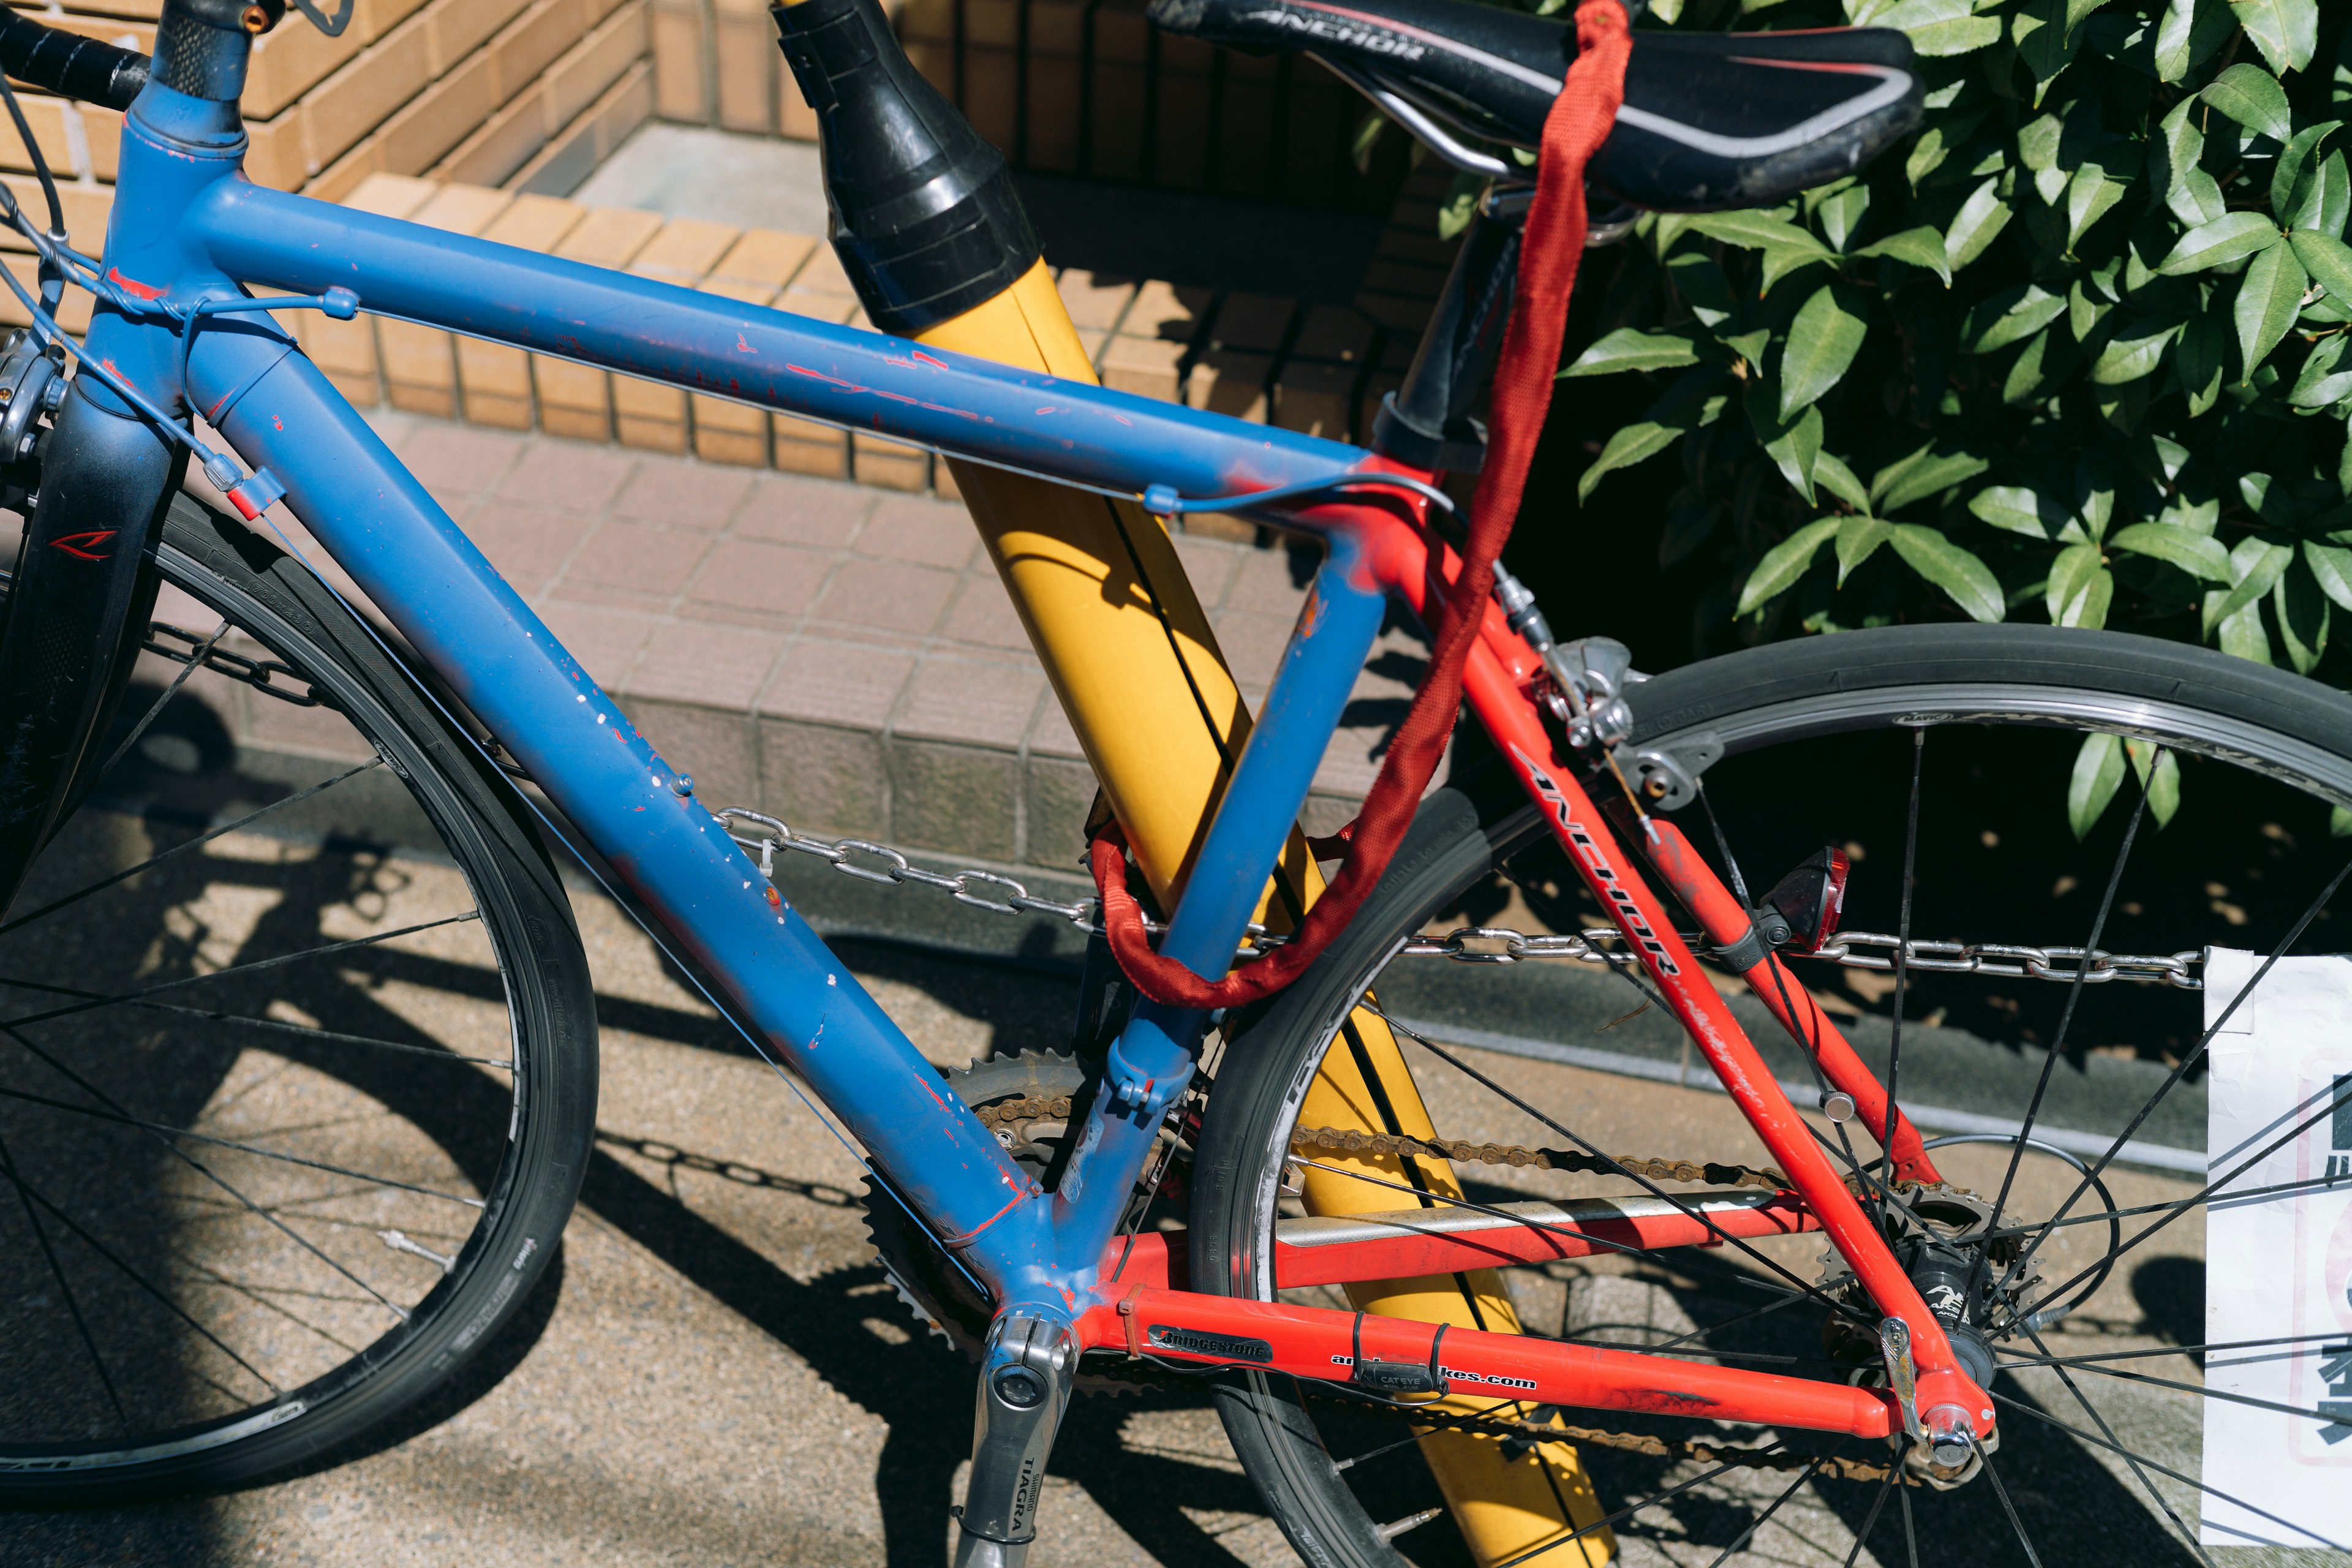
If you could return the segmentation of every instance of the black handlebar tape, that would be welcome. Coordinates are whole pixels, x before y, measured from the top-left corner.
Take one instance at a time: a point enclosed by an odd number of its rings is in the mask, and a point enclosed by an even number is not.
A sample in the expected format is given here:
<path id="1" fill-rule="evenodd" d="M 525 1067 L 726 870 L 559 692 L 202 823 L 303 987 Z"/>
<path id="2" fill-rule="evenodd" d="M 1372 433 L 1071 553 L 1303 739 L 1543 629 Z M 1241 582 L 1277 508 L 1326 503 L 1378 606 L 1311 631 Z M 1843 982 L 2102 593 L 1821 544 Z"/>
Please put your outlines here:
<path id="1" fill-rule="evenodd" d="M 0 22 L 0 68 L 9 78 L 86 102 L 126 111 L 149 79 L 149 57 L 66 31 L 50 28 L 11 11 Z"/>

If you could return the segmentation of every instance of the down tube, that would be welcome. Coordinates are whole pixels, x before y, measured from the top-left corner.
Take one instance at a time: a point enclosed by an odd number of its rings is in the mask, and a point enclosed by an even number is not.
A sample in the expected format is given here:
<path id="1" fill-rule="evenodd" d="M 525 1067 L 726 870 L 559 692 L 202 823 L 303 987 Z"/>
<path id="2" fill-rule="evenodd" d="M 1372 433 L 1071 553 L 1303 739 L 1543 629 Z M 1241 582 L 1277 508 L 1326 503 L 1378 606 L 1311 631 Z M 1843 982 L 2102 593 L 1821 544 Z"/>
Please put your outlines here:
<path id="1" fill-rule="evenodd" d="M 751 1023 L 856 1132 L 887 1177 L 923 1217 L 950 1237 L 967 1237 L 1016 1214 L 991 1249 L 1001 1259 L 1020 1232 L 1045 1243 L 1039 1190 L 959 1100 L 940 1092 L 938 1074 L 795 912 L 774 900 L 772 888 L 698 800 L 681 794 L 659 756 L 308 359 L 262 331 L 207 331 L 194 353 L 190 381 L 205 406 L 231 398 L 214 421 L 248 463 L 266 463 L 286 483 L 291 510 L 688 950 L 719 980 Z"/>

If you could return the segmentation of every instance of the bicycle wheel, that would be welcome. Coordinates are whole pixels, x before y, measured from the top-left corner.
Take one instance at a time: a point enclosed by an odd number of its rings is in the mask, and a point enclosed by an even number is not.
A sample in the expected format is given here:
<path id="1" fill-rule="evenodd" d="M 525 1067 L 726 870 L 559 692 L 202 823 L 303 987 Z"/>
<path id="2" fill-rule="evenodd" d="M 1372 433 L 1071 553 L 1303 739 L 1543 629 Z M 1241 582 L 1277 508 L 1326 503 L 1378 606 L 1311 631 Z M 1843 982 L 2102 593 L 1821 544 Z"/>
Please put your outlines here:
<path id="1" fill-rule="evenodd" d="M 1915 955 L 1953 958 L 1923 939 L 2150 956 L 2118 965 L 2126 984 L 2063 984 L 2073 962 L 1906 975 L 1896 1097 L 1927 1133 L 1966 1131 L 1934 1150 L 1948 1187 L 1897 1194 L 1881 1220 L 1923 1290 L 1947 1264 L 1966 1282 L 1947 1324 L 2001 1404 L 2002 1451 L 1948 1492 L 1774 1472 L 1760 1491 L 1744 1468 L 1692 1488 L 1675 1443 L 1710 1426 L 1570 1412 L 1567 1420 L 1663 1443 L 1649 1455 L 1585 1447 L 1617 1531 L 1731 1551 L 1811 1479 L 1775 1549 L 1841 1563 L 1859 1534 L 1874 1560 L 1917 1563 L 1917 1547 L 2082 1563 L 2195 1561 L 2203 1328 L 2201 999 L 2192 982 L 2211 947 L 2268 952 L 2309 919 L 2300 952 L 2327 950 L 2331 810 L 2352 798 L 2352 700 L 2321 686 L 2208 651 L 2125 636 L 2026 627 L 1937 626 L 1859 632 L 1738 653 L 1632 688 L 1640 745 L 1699 756 L 1709 735 L 1725 748 L 1678 824 L 1719 863 L 1710 809 L 1753 894 L 1826 844 L 1852 858 L 1844 931 L 1895 932 L 1908 879 Z M 1345 1307 L 1335 1289 L 1276 1292 L 1271 1240 L 1311 1181 L 1379 1184 L 1394 1211 L 1433 1206 L 1404 1162 L 1293 1142 L 1318 1067 L 1373 1014 L 1392 1029 L 1442 1136 L 1503 1147 L 1591 1142 L 1612 1153 L 1762 1165 L 1761 1146 L 1727 1102 L 1640 1080 L 1708 1077 L 1669 1019 L 1604 963 L 1459 965 L 1401 953 L 1409 937 L 1456 924 L 1602 927 L 1536 813 L 1494 767 L 1470 764 L 1427 801 L 1380 890 L 1324 957 L 1223 1055 L 1200 1138 L 1189 1240 L 1195 1289 Z M 1515 1268 L 1504 1275 L 1526 1331 L 1645 1345 L 1803 1376 L 1869 1381 L 1877 1352 L 1844 1322 L 1873 1316 L 1836 1256 L 1817 1237 Z M 1321 1390 L 1249 1373 L 1219 1395 L 1234 1447 L 1297 1551 L 1316 1565 L 1458 1560 L 1464 1547 L 1442 1528 L 1389 1537 L 1437 1499 L 1393 1421 L 1379 1426 Z M 1884 1082 L 1895 1042 L 1893 975 L 1851 963 L 1887 952 L 1856 935 L 1843 963 L 1788 959 Z M 1472 1202 L 1722 1192 L 1498 1163 L 1454 1166 Z M 1744 1026 L 1802 1108 L 1819 1104 L 1810 1058 L 1748 996 L 1733 995 Z M 1876 1147 L 1863 1129 L 1815 1119 L 1833 1150 L 1842 1139 L 1874 1177 Z M 1785 1432 L 1780 1453 L 1888 1458 Z M 2144 743 L 2109 758 L 2105 734 Z M 2128 1128 L 2124 1157 L 2097 1163 Z"/>
<path id="2" fill-rule="evenodd" d="M 442 1386 L 513 1314 L 550 1261 L 578 1191 L 594 1125 L 595 1044 L 592 988 L 563 888 L 515 792 L 341 603 L 298 563 L 233 521 L 182 499 L 173 505 L 153 561 L 162 583 L 154 622 L 89 797 L 45 848 L 0 933 L 0 1504 L 66 1502 L 228 1485 L 331 1453 Z"/>

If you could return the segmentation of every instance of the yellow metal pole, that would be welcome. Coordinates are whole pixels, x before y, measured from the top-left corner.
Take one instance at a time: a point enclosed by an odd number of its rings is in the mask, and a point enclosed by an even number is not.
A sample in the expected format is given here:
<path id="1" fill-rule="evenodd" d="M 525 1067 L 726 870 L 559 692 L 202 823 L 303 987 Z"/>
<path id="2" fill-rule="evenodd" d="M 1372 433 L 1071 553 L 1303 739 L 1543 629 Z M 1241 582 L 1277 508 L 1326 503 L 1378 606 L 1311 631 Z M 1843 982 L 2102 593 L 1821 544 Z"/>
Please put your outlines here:
<path id="1" fill-rule="evenodd" d="M 1156 895 L 1166 904 L 1182 883 L 1251 721 L 1165 529 L 1136 506 L 952 459 L 949 465 L 1086 753 Z M 1514 1460 L 1495 1439 L 1456 1431 L 1426 1431 L 1419 1444 L 1463 1534 L 1481 1565 L 1499 1563 L 1599 1520 L 1603 1513 L 1572 1446 L 1543 1443 Z M 1360 1009 L 1326 1062 L 1301 1114 L 1310 1123 L 1434 1137 L 1435 1131 L 1393 1038 L 1375 1014 Z M 918 335 L 927 343 L 1092 384 L 1095 374 L 1042 261 L 1003 294 Z M 1498 1275 L 1486 1271 L 1350 1288 L 1359 1310 L 1516 1333 L 1520 1325 Z M 1316 1214 L 1368 1212 L 1400 1206 L 1394 1188 L 1309 1171 L 1305 1203 Z M 1286 926 L 1321 889 L 1315 865 L 1295 828 L 1266 919 Z M 1575 1544 L 1588 1568 L 1598 1568 L 1613 1555 L 1614 1541 L 1604 1529 Z M 1420 1177 L 1436 1194 L 1461 1195 L 1445 1163 L 1417 1160 Z M 1397 1159 L 1347 1157 L 1372 1174 L 1402 1179 Z"/>

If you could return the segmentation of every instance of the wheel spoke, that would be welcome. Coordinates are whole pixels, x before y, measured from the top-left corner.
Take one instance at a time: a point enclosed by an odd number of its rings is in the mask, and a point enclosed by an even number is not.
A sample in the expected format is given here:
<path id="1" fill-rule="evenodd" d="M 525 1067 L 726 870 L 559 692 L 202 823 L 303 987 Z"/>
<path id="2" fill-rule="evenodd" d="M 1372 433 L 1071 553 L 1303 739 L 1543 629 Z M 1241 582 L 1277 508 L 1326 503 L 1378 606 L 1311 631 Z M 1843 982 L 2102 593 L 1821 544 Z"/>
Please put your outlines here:
<path id="1" fill-rule="evenodd" d="M 478 1209 L 486 1207 L 484 1201 L 380 1176 L 236 1141 L 146 1120 L 118 1111 L 102 1110 L 20 1090 L 0 1088 L 0 1098 L 31 1103 L 82 1117 L 123 1125 L 171 1137 L 182 1137 L 284 1163 L 353 1178 L 372 1184 L 408 1192 Z"/>
<path id="2" fill-rule="evenodd" d="M 475 1064 L 509 1071 L 516 1070 L 513 1060 L 466 1056 L 441 1047 L 333 1031 L 272 1018 L 235 1014 L 150 1000 L 129 1004 L 136 1010 L 158 1012 L 202 1021 L 280 1033 L 324 1041 L 427 1056 L 448 1061 Z M 0 986 L 89 1000 L 106 1000 L 106 994 L 61 985 L 0 978 Z"/>
<path id="3" fill-rule="evenodd" d="M 2012 1526 L 2032 1568 L 2042 1568 L 2041 1561 L 1989 1454 L 1982 1456 L 1983 1472 L 1992 1488 L 2003 1511 Z"/>
<path id="4" fill-rule="evenodd" d="M 2344 1552 L 2351 1548 L 2164 1465 L 2053 1416 L 2026 1402 L 1991 1391 L 1986 1391 L 1996 1403 L 2021 1412 L 2091 1445 L 2138 1460 L 2151 1470 L 2307 1537 L 2327 1549 Z"/>
<path id="5" fill-rule="evenodd" d="M 1516 1568 L 1609 1526 L 1674 1498 L 1738 1466 L 1741 1460 L 1729 1460 L 1712 1466 L 1685 1481 L 1580 1528 L 1570 1533 L 1496 1563 L 1495 1568 Z M 1767 1454 L 1785 1446 L 1777 1444 Z"/>
<path id="6" fill-rule="evenodd" d="M 1902 1472 L 1900 1464 L 1889 1465 L 1885 1481 L 1881 1486 L 1861 1527 L 1857 1531 L 1853 1544 L 1843 1568 L 1854 1568 L 1864 1545 L 1874 1528 L 1890 1492 L 1900 1489 Z"/>
<path id="7" fill-rule="evenodd" d="M 1708 1568 L 1719 1568 L 1759 1531 L 1789 1499 L 1810 1481 L 1832 1455 L 1816 1456 L 1790 1484 L 1727 1546 L 1708 1564 Z"/>
<path id="8" fill-rule="evenodd" d="M 5 1137 L 0 1137 L 0 1169 L 11 1181 L 48 1268 L 63 1298 L 91 1364 L 124 1434 L 130 1433 L 130 1422 L 119 1394 L 100 1355 L 75 1293 L 66 1277 L 33 1199 L 19 1181 L 14 1157 Z"/>
<path id="9" fill-rule="evenodd" d="M 27 925 L 97 892 L 144 872 L 161 863 L 241 828 L 271 813 L 302 802 L 362 773 L 383 765 L 382 757 L 374 757 L 335 776 L 272 803 L 224 826 L 214 828 L 131 867 L 101 879 L 35 910 L 0 925 L 0 936 Z"/>
<path id="10" fill-rule="evenodd" d="M 2204 1354 L 2211 1352 L 2289 1346 L 2343 1338 L 2341 1331 L 2324 1334 L 2293 1335 L 2233 1342 L 2216 1342 L 2196 1344 L 2062 1357 L 2050 1355 L 2030 1356 L 2012 1351 L 2003 1351 L 2025 1365 L 2081 1366 L 2118 1360 Z"/>
<path id="11" fill-rule="evenodd" d="M 1881 1197 L 1874 1206 L 1880 1226 L 1885 1226 L 1886 1213 L 1885 1192 L 1891 1187 L 1894 1141 L 1900 1123 L 1898 1090 L 1903 1023 L 1908 975 L 1908 959 L 1915 887 L 1921 787 L 1927 724 L 1918 722 L 1912 727 L 1914 741 L 1906 821 L 1904 862 L 1899 887 L 1898 945 L 1895 951 L 1886 1089 L 1885 1135 L 1882 1138 L 1879 1184 Z"/>
<path id="12" fill-rule="evenodd" d="M 4 1173 L 19 1194 L 40 1205 L 152 1299 L 276 1394 L 286 1392 L 194 1319 L 161 1289 L 94 1237 L 52 1200 L 23 1179 L 11 1163 Z"/>
<path id="13" fill-rule="evenodd" d="M 2197 1538 L 2195 1532 L 2182 1521 L 2169 1500 L 2163 1496 L 2136 1458 L 2126 1455 L 2126 1461 L 2147 1494 L 2207 1568 L 2218 1568 Z M 2053 1372 L 2085 1414 L 2111 1443 L 2118 1441 L 2111 1426 L 2063 1367 L 2053 1366 L 2046 1369 Z M 2027 1333 L 2046 1355 L 2049 1348 L 2029 1321 L 2024 1326 Z"/>
<path id="14" fill-rule="evenodd" d="M 2352 872 L 2352 859 L 2346 861 L 2252 976 L 2171 1072 L 2050 1218 L 2044 1221 L 1996 1285 L 1996 1295 L 2009 1289 L 2055 1226 L 2106 1169 L 2154 1110 L 2201 1058 L 2214 1037 L 2253 993 L 2280 959 L 2294 946 Z"/>
<path id="15" fill-rule="evenodd" d="M 410 1321 L 411 1314 L 294 1230 L 289 1225 L 249 1198 L 224 1178 L 159 1132 L 142 1128 L 147 1137 L 233 1197 L 246 1209 L 377 1300 L 404 1323 Z M 1 1028 L 21 1047 L 118 1115 L 128 1116 L 119 1103 L 25 1037 L 16 1028 L 0 1024 Z"/>
<path id="16" fill-rule="evenodd" d="M 2326 1412 L 2303 1408 L 2198 1384 L 2095 1364 L 2084 1364 L 2076 1370 L 2113 1379 L 2192 1394 L 2206 1398 L 2326 1423 L 2334 1423 L 2341 1418 Z M 2069 1363 L 2053 1360 L 2013 1361 L 2004 1363 L 2013 1373 L 2022 1371 L 2051 1371 L 2065 1380 Z"/>
<path id="17" fill-rule="evenodd" d="M 1632 1171 L 1485 1073 L 1442 1047 L 1392 1019 L 1368 1002 L 1364 1004 L 1391 1027 L 1477 1082 L 1527 1115 L 1572 1142 L 1592 1158 L 1607 1161 L 1615 1171 L 1705 1227 L 1720 1241 L 1731 1245 L 1790 1283 L 1800 1294 L 1817 1300 L 1831 1310 L 1859 1321 L 1871 1321 L 1852 1306 L 1835 1300 L 1766 1256 L 1647 1177 Z"/>
<path id="18" fill-rule="evenodd" d="M 152 995 L 193 984 L 240 976 L 310 959 L 370 946 L 445 926 L 480 919 L 478 909 L 362 938 L 324 944 L 290 954 L 251 962 L 200 974 L 187 975 L 130 993 L 112 994 L 0 1022 L 0 1028 L 16 1029 L 64 1017 L 81 1015 L 110 1006 L 136 1003 Z M 0 984 L 16 984 L 0 977 Z"/>
<path id="19" fill-rule="evenodd" d="M 214 647 L 231 628 L 231 623 L 224 617 L 216 630 L 195 647 L 188 659 L 175 674 L 163 691 L 149 707 L 113 752 L 91 776 L 93 784 L 106 776 L 124 757 L 194 673 L 210 655 Z"/>

